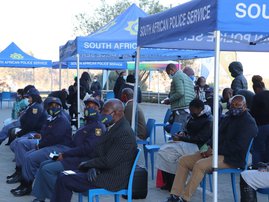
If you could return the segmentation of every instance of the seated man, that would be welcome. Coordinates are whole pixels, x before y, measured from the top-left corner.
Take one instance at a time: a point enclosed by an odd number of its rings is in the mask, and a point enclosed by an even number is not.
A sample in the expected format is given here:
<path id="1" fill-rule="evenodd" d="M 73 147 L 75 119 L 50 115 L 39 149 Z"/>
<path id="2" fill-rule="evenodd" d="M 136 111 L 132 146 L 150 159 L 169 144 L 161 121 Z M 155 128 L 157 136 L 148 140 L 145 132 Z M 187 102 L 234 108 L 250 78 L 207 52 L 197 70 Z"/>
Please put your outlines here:
<path id="1" fill-rule="evenodd" d="M 128 183 L 129 177 L 136 154 L 137 148 L 135 137 L 133 132 L 128 122 L 124 117 L 124 107 L 121 101 L 116 99 L 109 99 L 104 105 L 101 116 L 102 121 L 108 128 L 103 140 L 96 146 L 95 152 L 96 156 L 91 159 L 80 164 L 79 169 L 85 172 L 79 172 L 75 175 L 66 175 L 62 174 L 58 176 L 52 197 L 51 202 L 70 202 L 72 197 L 72 192 L 84 192 L 89 189 L 98 187 L 100 188 L 104 188 L 111 191 L 116 191 L 127 187 Z"/>
<path id="2" fill-rule="evenodd" d="M 86 121 L 85 126 L 82 126 L 74 135 L 73 143 L 74 147 L 69 149 L 61 154 L 60 154 L 57 160 L 58 161 L 50 160 L 42 162 L 36 176 L 34 184 L 32 194 L 38 198 L 33 201 L 36 202 L 40 202 L 45 201 L 46 197 L 50 199 L 52 194 L 57 177 L 62 171 L 67 170 L 73 170 L 77 169 L 79 164 L 83 161 L 88 160 L 93 157 L 95 146 L 100 142 L 103 137 L 106 128 L 100 121 L 100 117 L 99 110 L 100 106 L 99 101 L 93 98 L 89 98 L 85 103 L 86 107 L 84 113 L 84 118 Z"/>
<path id="3" fill-rule="evenodd" d="M 223 118 L 220 124 L 219 133 L 218 168 L 243 168 L 245 165 L 245 158 L 251 139 L 257 135 L 258 130 L 255 121 L 246 109 L 246 102 L 244 97 L 240 95 L 232 96 L 229 112 L 226 117 Z M 179 160 L 175 178 L 172 188 L 170 197 L 165 202 L 181 202 L 190 201 L 192 195 L 202 180 L 205 174 L 212 171 L 212 161 L 213 159 L 211 145 L 209 140 L 207 151 L 200 152 L 190 155 L 183 156 Z M 190 179 L 185 186 L 188 174 L 192 171 Z"/>
<path id="4" fill-rule="evenodd" d="M 125 106 L 124 113 L 125 117 L 131 126 L 132 122 L 132 118 L 133 102 L 133 90 L 130 88 L 124 88 L 122 91 L 121 97 L 121 101 L 124 103 L 126 103 Z M 137 137 L 141 139 L 147 139 L 147 132 L 145 119 L 144 114 L 142 110 L 138 104 L 137 108 L 138 112 L 138 122 L 135 122 L 138 124 L 136 128 L 137 128 Z"/>
<path id="5" fill-rule="evenodd" d="M 17 142 L 17 145 L 14 151 L 15 151 L 16 166 L 20 165 L 20 169 L 19 175 L 21 175 L 20 182 L 21 180 L 21 185 L 16 188 L 11 190 L 11 193 L 16 196 L 22 196 L 30 193 L 32 189 L 32 183 L 38 168 L 41 162 L 49 159 L 49 153 L 54 151 L 58 153 L 66 150 L 71 147 L 72 136 L 72 132 L 70 122 L 63 113 L 63 109 L 61 107 L 61 101 L 57 98 L 49 97 L 48 106 L 47 112 L 50 116 L 47 121 L 44 125 L 39 135 L 37 132 L 33 136 L 34 139 L 25 138 Z M 14 177 L 7 180 L 7 183 L 13 183 L 17 182 L 15 177 Z"/>
<path id="6" fill-rule="evenodd" d="M 269 188 L 269 179 L 268 164 L 264 164 L 264 166 L 261 166 L 257 169 L 259 170 L 247 170 L 242 172 L 240 178 L 240 186 L 241 198 L 241 202 L 257 202 L 256 190 L 258 189 L 265 188 Z"/>
<path id="7" fill-rule="evenodd" d="M 195 99 L 190 102 L 189 107 L 190 113 L 191 115 L 188 120 L 184 130 L 178 134 L 172 137 L 174 141 L 166 144 L 162 145 L 158 153 L 156 162 L 157 164 L 157 168 L 161 170 L 163 178 L 165 185 L 162 189 L 167 189 L 170 191 L 171 189 L 179 158 L 184 155 L 188 154 L 192 154 L 196 152 L 211 138 L 212 134 L 212 118 L 211 111 L 209 106 L 204 104 L 200 99 Z"/>

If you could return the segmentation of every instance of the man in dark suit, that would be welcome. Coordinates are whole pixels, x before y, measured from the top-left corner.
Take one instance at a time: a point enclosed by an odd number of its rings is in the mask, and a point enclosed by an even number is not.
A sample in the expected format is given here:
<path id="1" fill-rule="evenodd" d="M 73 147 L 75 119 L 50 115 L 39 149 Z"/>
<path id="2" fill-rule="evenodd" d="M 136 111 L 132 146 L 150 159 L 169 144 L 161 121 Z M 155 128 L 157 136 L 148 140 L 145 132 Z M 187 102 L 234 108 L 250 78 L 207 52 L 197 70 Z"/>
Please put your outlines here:
<path id="1" fill-rule="evenodd" d="M 101 116 L 101 120 L 108 128 L 103 140 L 96 146 L 95 154 L 97 156 L 80 164 L 79 169 L 81 170 L 72 175 L 67 175 L 61 174 L 57 180 L 51 202 L 67 202 L 71 201 L 73 191 L 78 192 L 84 192 L 89 189 L 98 187 L 100 188 L 104 188 L 111 191 L 116 191 L 127 187 L 129 177 L 136 153 L 137 147 L 134 134 L 128 122 L 124 117 L 124 107 L 121 101 L 116 99 L 110 99 L 105 104 Z"/>

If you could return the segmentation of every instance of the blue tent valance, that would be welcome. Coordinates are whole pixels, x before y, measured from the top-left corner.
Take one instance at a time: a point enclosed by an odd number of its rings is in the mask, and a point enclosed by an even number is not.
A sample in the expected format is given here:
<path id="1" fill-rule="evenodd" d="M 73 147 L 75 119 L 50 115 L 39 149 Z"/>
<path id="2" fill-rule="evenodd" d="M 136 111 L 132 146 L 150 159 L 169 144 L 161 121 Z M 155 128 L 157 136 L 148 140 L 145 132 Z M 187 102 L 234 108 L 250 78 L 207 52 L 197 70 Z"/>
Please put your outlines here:
<path id="1" fill-rule="evenodd" d="M 119 62 L 134 61 L 136 55 L 137 41 L 138 19 L 140 17 L 145 17 L 148 15 L 134 4 L 125 11 L 105 26 L 89 36 L 83 37 L 76 37 L 76 39 L 68 41 L 65 45 L 60 47 L 60 61 L 76 61 L 76 54 L 79 54 L 80 61 L 111 62 Z M 209 57 L 213 56 L 213 52 L 183 50 L 143 49 L 141 51 L 140 57 L 142 61 L 149 61 L 172 60 L 187 59 L 201 57 Z"/>
<path id="2" fill-rule="evenodd" d="M 10 45 L 0 53 L 0 67 L 7 67 L 26 68 L 46 67 L 51 67 L 52 65 L 52 61 L 50 60 L 44 60 L 38 59 L 34 57 L 29 55 L 24 52 L 13 42 Z"/>
<path id="3" fill-rule="evenodd" d="M 266 0 L 208 0 L 194 0 L 178 6 L 158 14 L 142 18 L 140 17 L 138 33 L 138 46 L 143 47 L 147 47 L 191 49 L 208 50 L 214 50 L 214 31 L 219 30 L 221 33 L 221 50 L 227 51 L 231 51 L 235 50 L 240 51 L 269 51 L 269 2 Z"/>

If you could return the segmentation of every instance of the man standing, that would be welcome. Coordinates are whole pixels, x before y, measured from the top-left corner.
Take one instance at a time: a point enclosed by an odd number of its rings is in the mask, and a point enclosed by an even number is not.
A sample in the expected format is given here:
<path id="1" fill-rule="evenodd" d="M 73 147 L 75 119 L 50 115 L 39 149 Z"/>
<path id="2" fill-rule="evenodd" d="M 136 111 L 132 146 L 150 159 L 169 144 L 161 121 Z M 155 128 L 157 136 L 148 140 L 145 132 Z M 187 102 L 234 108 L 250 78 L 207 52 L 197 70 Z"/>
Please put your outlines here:
<path id="1" fill-rule="evenodd" d="M 246 102 L 244 97 L 240 95 L 235 95 L 232 99 L 228 115 L 221 120 L 219 131 L 218 168 L 243 168 L 245 165 L 245 159 L 248 148 L 252 138 L 256 137 L 258 130 L 255 121 L 246 109 Z M 195 154 L 183 156 L 179 160 L 175 178 L 172 188 L 170 197 L 165 202 L 183 202 L 190 201 L 192 195 L 202 180 L 205 174 L 212 171 L 212 158 L 213 160 L 211 145 L 212 147 L 211 141 L 209 141 L 207 150 L 205 149 L 201 150 Z M 190 170 L 192 172 L 191 176 L 187 184 L 185 185 Z"/>
<path id="2" fill-rule="evenodd" d="M 232 77 L 235 79 L 232 81 L 231 88 L 233 90 L 233 94 L 236 95 L 237 95 L 238 91 L 242 89 L 248 89 L 248 84 L 246 79 L 243 74 L 243 67 L 241 63 L 237 61 L 233 61 L 235 62 L 230 63 L 229 67 L 228 67 Z"/>
<path id="3" fill-rule="evenodd" d="M 101 118 L 102 122 L 107 126 L 107 131 L 102 141 L 96 147 L 95 154 L 97 155 L 93 158 L 80 164 L 79 169 L 87 172 L 77 172 L 73 175 L 65 175 L 63 174 L 58 177 L 52 198 L 50 202 L 70 202 L 72 197 L 72 192 L 84 192 L 91 188 L 100 187 L 112 191 L 116 191 L 127 187 L 128 183 L 129 177 L 136 154 L 137 148 L 135 137 L 129 123 L 124 117 L 124 107 L 121 101 L 116 99 L 111 99 L 106 102 L 102 111 Z"/>
<path id="4" fill-rule="evenodd" d="M 188 115 L 188 112 L 185 111 L 188 109 L 189 104 L 195 97 L 194 87 L 193 83 L 189 77 L 175 66 L 175 64 L 168 64 L 166 68 L 166 72 L 168 75 L 172 80 L 170 90 L 169 98 L 168 98 L 164 100 L 164 104 L 169 104 L 171 105 L 171 109 L 173 113 L 173 122 L 178 122 L 183 124 L 184 126 Z"/>

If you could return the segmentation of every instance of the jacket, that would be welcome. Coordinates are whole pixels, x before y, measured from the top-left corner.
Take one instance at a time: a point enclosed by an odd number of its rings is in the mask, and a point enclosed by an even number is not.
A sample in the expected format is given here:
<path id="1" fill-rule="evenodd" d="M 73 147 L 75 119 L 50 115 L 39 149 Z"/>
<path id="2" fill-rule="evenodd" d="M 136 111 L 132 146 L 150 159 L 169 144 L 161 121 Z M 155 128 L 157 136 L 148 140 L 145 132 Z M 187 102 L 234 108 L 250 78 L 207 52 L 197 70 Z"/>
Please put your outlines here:
<path id="1" fill-rule="evenodd" d="M 97 144 L 101 141 L 104 136 L 106 129 L 104 125 L 101 122 L 97 121 L 93 121 L 88 124 L 80 128 L 74 135 L 72 148 L 71 148 L 63 153 L 63 158 L 62 163 L 65 169 L 68 170 L 77 169 L 80 162 L 87 160 L 93 157 L 93 154 L 95 150 Z"/>
<path id="2" fill-rule="evenodd" d="M 182 141 L 197 144 L 197 145 L 199 148 L 207 142 L 212 136 L 212 117 L 210 107 L 207 105 L 205 105 L 205 107 L 200 116 L 196 118 L 190 117 L 190 118 L 187 123 L 185 129 L 185 136 L 181 137 L 180 136 L 180 141 Z"/>
<path id="3" fill-rule="evenodd" d="M 174 75 L 172 79 L 170 90 L 170 94 L 169 97 L 171 106 L 171 110 L 174 111 L 174 110 L 188 108 L 189 104 L 195 97 L 194 87 L 193 83 L 189 77 L 184 73 L 180 70 L 178 70 Z"/>
<path id="4" fill-rule="evenodd" d="M 130 174 L 134 160 L 136 155 L 137 147 L 135 137 L 133 132 L 127 120 L 123 117 L 122 119 L 115 123 L 115 125 L 105 134 L 105 138 L 96 147 L 96 157 L 92 159 L 87 162 L 87 167 L 99 169 L 101 172 L 93 183 L 93 186 L 103 188 L 112 191 L 116 191 L 122 189 L 127 188 Z"/>
<path id="5" fill-rule="evenodd" d="M 246 155 L 251 139 L 257 136 L 258 130 L 257 126 L 253 118 L 247 110 L 238 116 L 232 116 L 228 114 L 221 120 L 219 128 L 219 142 L 218 146 L 219 146 L 218 154 L 224 156 L 224 162 L 233 167 L 238 168 L 244 168 L 245 164 L 245 159 Z"/>
<path id="6" fill-rule="evenodd" d="M 232 77 L 234 77 L 234 80 L 232 81 L 231 88 L 233 90 L 233 94 L 235 95 L 237 94 L 239 90 L 243 89 L 247 89 L 248 88 L 248 84 L 246 79 L 243 74 L 243 67 L 241 63 L 239 62 L 232 62 L 229 66 L 229 70 L 231 73 Z"/>
<path id="7" fill-rule="evenodd" d="M 71 146 L 72 138 L 72 129 L 70 123 L 70 122 L 63 113 L 61 110 L 60 114 L 59 114 L 55 117 L 54 118 L 50 117 L 49 118 L 42 128 L 41 132 L 40 132 L 42 137 L 39 143 L 39 148 L 41 148 L 56 145 L 58 144 L 67 146 Z"/>

